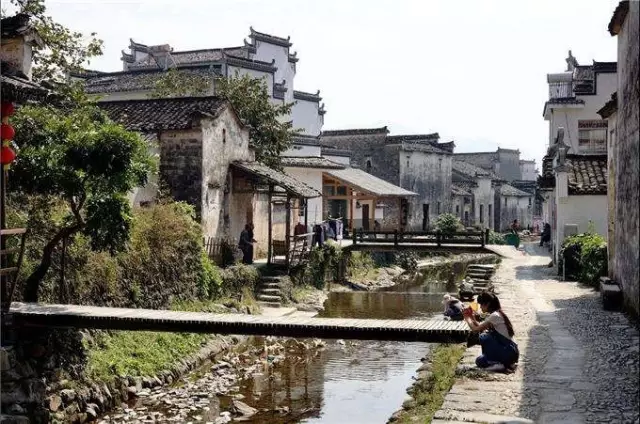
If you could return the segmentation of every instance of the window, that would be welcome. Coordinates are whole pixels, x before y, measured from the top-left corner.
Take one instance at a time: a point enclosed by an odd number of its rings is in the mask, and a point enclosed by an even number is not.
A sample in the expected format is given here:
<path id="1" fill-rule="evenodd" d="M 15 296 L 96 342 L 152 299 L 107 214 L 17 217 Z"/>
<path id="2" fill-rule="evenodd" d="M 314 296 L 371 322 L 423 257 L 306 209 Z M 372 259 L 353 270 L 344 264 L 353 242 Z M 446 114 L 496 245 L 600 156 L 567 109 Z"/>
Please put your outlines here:
<path id="1" fill-rule="evenodd" d="M 438 168 L 440 172 L 442 169 L 442 163 L 443 159 L 441 158 L 439 158 L 438 161 Z"/>
<path id="2" fill-rule="evenodd" d="M 506 208 L 507 204 L 507 199 L 505 196 L 504 201 L 504 205 Z"/>
<path id="3" fill-rule="evenodd" d="M 488 222 L 491 223 L 492 219 L 492 204 L 489 204 L 488 207 Z"/>
<path id="4" fill-rule="evenodd" d="M 226 143 L 226 129 L 223 128 L 222 131 L 222 142 L 225 143 Z"/>
<path id="5" fill-rule="evenodd" d="M 480 204 L 479 211 L 479 220 L 481 224 L 484 223 L 484 205 L 482 204 Z"/>
<path id="6" fill-rule="evenodd" d="M 366 163 L 366 172 L 369 173 L 371 172 L 372 164 L 371 165 L 371 160 L 367 160 Z"/>
<path id="7" fill-rule="evenodd" d="M 605 151 L 607 144 L 607 131 L 608 133 L 607 121 L 601 120 L 578 120 L 578 139 L 579 148 L 584 150 L 599 151 Z"/>
<path id="8" fill-rule="evenodd" d="M 532 204 L 532 199 L 530 196 L 528 199 L 528 205 L 531 206 Z"/>
<path id="9" fill-rule="evenodd" d="M 441 211 L 441 202 L 437 202 L 437 214 L 440 215 Z"/>
<path id="10" fill-rule="evenodd" d="M 455 210 L 456 214 L 459 214 L 459 205 L 456 205 Z"/>

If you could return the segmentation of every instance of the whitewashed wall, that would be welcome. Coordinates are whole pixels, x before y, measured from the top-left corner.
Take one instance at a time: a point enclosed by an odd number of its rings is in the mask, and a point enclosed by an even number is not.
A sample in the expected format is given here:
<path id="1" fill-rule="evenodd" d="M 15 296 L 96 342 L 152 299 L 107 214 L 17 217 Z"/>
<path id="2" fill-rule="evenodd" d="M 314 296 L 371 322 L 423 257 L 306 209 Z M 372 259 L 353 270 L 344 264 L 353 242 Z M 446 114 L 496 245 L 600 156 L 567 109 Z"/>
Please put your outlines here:
<path id="1" fill-rule="evenodd" d="M 286 150 L 282 156 L 299 157 L 321 157 L 321 146 L 316 146 L 298 145 L 294 144 L 287 151 Z"/>
<path id="2" fill-rule="evenodd" d="M 287 167 L 283 170 L 289 175 L 304 183 L 322 193 L 322 169 L 306 168 L 299 168 Z M 308 223 L 311 225 L 322 220 L 323 212 L 323 206 L 322 197 L 318 197 L 316 198 L 308 199 L 307 205 Z"/>
<path id="3" fill-rule="evenodd" d="M 304 130 L 303 134 L 316 136 L 319 135 L 322 129 L 322 117 L 318 112 L 320 103 L 303 100 L 295 100 L 292 110 L 293 129 L 300 129 Z"/>
<path id="4" fill-rule="evenodd" d="M 323 155 L 323 157 L 333 162 L 344 165 L 350 165 L 350 157 L 346 156 Z"/>

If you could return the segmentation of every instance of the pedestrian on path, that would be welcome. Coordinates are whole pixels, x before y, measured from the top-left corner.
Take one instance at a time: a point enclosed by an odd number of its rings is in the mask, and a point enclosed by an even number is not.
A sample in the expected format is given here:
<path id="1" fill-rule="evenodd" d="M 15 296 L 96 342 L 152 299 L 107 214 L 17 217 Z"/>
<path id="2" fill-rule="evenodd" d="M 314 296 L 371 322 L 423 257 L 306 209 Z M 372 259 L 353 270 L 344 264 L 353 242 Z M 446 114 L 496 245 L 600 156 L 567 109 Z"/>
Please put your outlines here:
<path id="1" fill-rule="evenodd" d="M 242 262 L 245 264 L 252 264 L 253 260 L 253 244 L 255 241 L 253 238 L 253 230 L 251 224 L 246 224 L 244 229 L 240 235 L 238 246 L 243 253 L 243 258 Z"/>
<path id="2" fill-rule="evenodd" d="M 469 308 L 465 309 L 464 318 L 470 328 L 473 332 L 480 333 L 479 340 L 482 349 L 482 353 L 476 360 L 476 365 L 480 368 L 495 372 L 508 371 L 512 372 L 519 359 L 519 352 L 517 344 L 512 340 L 514 332 L 511 322 L 501 309 L 500 301 L 496 295 L 484 292 L 477 297 L 477 302 L 484 313 L 489 313 L 490 315 L 480 323 L 473 317 L 473 311 Z"/>

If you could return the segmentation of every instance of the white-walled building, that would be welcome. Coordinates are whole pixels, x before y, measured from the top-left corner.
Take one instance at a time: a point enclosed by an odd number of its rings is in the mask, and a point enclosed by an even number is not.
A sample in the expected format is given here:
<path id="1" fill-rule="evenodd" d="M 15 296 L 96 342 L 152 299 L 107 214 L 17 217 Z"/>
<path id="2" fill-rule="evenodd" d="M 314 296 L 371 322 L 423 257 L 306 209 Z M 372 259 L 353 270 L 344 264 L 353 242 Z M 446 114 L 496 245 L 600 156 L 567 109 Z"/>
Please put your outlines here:
<path id="1" fill-rule="evenodd" d="M 610 133 L 608 122 L 600 117 L 597 112 L 611 97 L 616 90 L 616 62 L 595 62 L 591 65 L 580 65 L 569 51 L 566 71 L 548 75 L 549 99 L 544 105 L 543 118 L 549 122 L 549 145 L 547 154 L 543 159 L 543 170 L 539 185 L 543 193 L 543 220 L 550 223 L 552 228 L 552 243 L 556 259 L 563 240 L 569 235 L 593 230 L 607 238 L 607 144 Z"/>

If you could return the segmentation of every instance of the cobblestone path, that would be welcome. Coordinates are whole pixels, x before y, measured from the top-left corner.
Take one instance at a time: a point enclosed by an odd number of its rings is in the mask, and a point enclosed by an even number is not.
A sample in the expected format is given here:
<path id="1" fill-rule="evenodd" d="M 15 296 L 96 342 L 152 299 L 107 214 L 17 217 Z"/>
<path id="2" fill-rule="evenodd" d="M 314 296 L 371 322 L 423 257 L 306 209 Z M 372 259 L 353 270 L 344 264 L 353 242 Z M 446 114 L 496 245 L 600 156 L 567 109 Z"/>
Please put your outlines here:
<path id="1" fill-rule="evenodd" d="M 495 278 L 496 287 L 504 309 L 513 322 L 521 354 L 518 370 L 510 375 L 482 372 L 475 367 L 474 359 L 480 352 L 479 345 L 468 349 L 457 371 L 458 378 L 433 420 L 433 424 L 470 422 L 475 423 L 639 423 L 639 332 L 622 313 L 603 311 L 597 292 L 574 283 L 558 281 L 547 265 L 551 259 L 535 244 L 526 244 L 526 254 L 512 249 L 508 258 L 503 259 Z"/>

